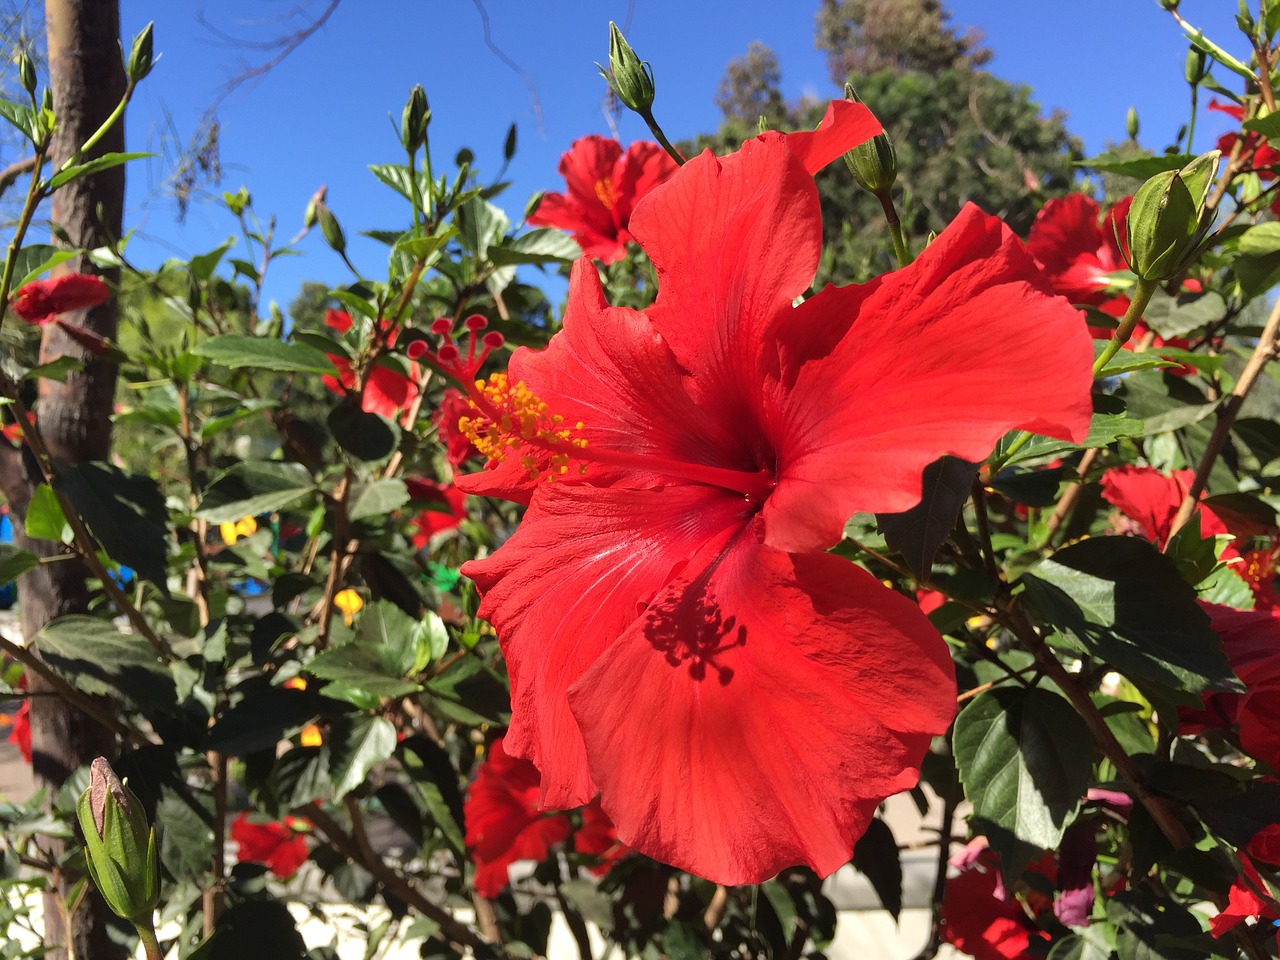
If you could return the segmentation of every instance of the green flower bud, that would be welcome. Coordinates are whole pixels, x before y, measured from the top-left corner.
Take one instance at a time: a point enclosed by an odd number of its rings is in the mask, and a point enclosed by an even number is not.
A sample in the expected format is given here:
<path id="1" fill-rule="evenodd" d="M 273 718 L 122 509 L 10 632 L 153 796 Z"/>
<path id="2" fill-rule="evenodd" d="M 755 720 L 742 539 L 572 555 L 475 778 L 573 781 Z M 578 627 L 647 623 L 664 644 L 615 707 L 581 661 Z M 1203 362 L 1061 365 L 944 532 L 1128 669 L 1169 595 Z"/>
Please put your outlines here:
<path id="1" fill-rule="evenodd" d="M 401 130 L 402 143 L 407 151 L 414 153 L 424 145 L 431 114 L 425 91 L 421 85 L 415 85 L 402 113 Z"/>
<path id="2" fill-rule="evenodd" d="M 1137 140 L 1140 128 L 1139 118 L 1136 109 L 1131 105 L 1126 114 L 1126 133 L 1131 140 Z"/>
<path id="3" fill-rule="evenodd" d="M 132 83 L 138 83 L 150 73 L 153 66 L 153 22 L 149 22 L 135 38 L 132 45 L 127 64 L 128 77 Z"/>
<path id="4" fill-rule="evenodd" d="M 641 114 L 649 113 L 654 101 L 655 90 L 652 72 L 648 62 L 641 61 L 612 20 L 610 26 L 610 44 L 609 71 L 596 64 L 601 73 L 622 102 L 629 108 Z"/>
<path id="5" fill-rule="evenodd" d="M 78 820 L 85 837 L 85 854 L 90 876 L 110 909 L 123 918 L 135 921 L 150 920 L 158 902 L 160 890 L 158 854 L 154 829 L 148 825 L 137 797 L 121 782 L 105 759 L 100 757 L 91 763 L 89 788 L 82 794 L 77 805 Z"/>
<path id="6" fill-rule="evenodd" d="M 346 245 L 345 236 L 337 219 L 326 205 L 320 204 L 317 208 L 317 215 L 320 228 L 326 242 L 332 249 L 340 254 L 344 254 Z"/>
<path id="7" fill-rule="evenodd" d="M 318 210 L 324 203 L 327 191 L 327 185 L 322 185 L 309 200 L 306 208 L 304 212 L 304 229 L 309 229 L 315 226 L 318 221 Z"/>
<path id="8" fill-rule="evenodd" d="M 26 50 L 20 52 L 18 61 L 21 84 L 30 96 L 34 99 L 37 87 L 37 76 L 34 62 Z"/>
<path id="9" fill-rule="evenodd" d="M 1161 7 L 1167 11 L 1176 11 L 1180 4 L 1180 0 L 1158 0 Z"/>
<path id="10" fill-rule="evenodd" d="M 1209 73 L 1209 61 L 1207 55 L 1197 47 L 1192 46 L 1189 49 L 1185 64 L 1185 77 L 1189 85 L 1198 86 Z"/>
<path id="11" fill-rule="evenodd" d="M 1128 218 L 1129 266 L 1140 278 L 1150 281 L 1164 281 L 1178 274 L 1195 251 L 1203 235 L 1201 224 L 1203 210 L 1213 183 L 1220 152 L 1212 151 L 1197 158 L 1179 171 L 1165 171 L 1146 181 L 1135 194 Z"/>
<path id="12" fill-rule="evenodd" d="M 870 140 L 856 146 L 844 154 L 844 160 L 855 180 L 863 189 L 878 196 L 887 192 L 895 182 L 897 174 L 896 153 L 886 133 L 880 133 Z M 862 103 L 851 84 L 845 83 L 845 99 L 858 103 Z"/>

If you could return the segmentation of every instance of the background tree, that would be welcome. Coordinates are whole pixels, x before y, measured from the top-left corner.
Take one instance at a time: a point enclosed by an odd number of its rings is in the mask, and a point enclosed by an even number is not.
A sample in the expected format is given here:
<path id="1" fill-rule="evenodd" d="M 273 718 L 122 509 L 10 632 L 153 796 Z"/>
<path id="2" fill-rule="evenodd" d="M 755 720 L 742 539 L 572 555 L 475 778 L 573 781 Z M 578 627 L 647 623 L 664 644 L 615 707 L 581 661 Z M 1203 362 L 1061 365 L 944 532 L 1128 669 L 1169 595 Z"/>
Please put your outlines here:
<path id="1" fill-rule="evenodd" d="M 790 119 L 790 111 L 780 90 L 781 70 L 776 53 L 761 41 L 751 43 L 745 56 L 730 61 L 717 91 L 715 101 L 727 121 L 737 121 L 748 127 L 756 125 L 761 116 L 772 126 L 786 125 Z"/>
<path id="2" fill-rule="evenodd" d="M 831 79 L 839 87 L 850 75 L 863 76 L 887 69 L 901 73 L 918 71 L 937 75 L 954 68 L 969 69 L 983 65 L 991 59 L 991 51 L 982 46 L 982 33 L 972 27 L 960 35 L 948 25 L 950 14 L 939 0 L 822 0 L 816 19 L 816 47 L 826 52 Z"/>
<path id="3" fill-rule="evenodd" d="M 45 3 L 49 80 L 57 120 L 50 155 L 52 166 L 59 167 L 96 132 L 122 98 L 127 81 L 121 63 L 118 0 L 49 0 Z M 41 434 L 55 462 L 78 463 L 108 458 L 117 367 L 111 361 L 91 355 L 55 324 L 44 326 L 40 352 L 42 361 L 61 356 L 81 357 L 85 367 L 62 382 L 45 377 L 39 381 L 38 412 Z M 53 796 L 73 771 L 100 755 L 114 754 L 115 735 L 59 696 L 39 696 L 50 691 L 40 676 L 28 673 L 35 780 Z M 125 180 L 122 165 L 72 182 L 56 192 L 51 211 L 56 237 L 70 247 L 91 250 L 112 242 L 121 235 Z M 69 909 L 74 877 L 64 872 L 45 896 L 46 941 L 51 959 L 103 960 L 121 953 L 108 936 L 106 907 L 92 890 Z M 24 636 L 31 637 L 54 617 L 89 611 L 91 596 L 87 569 L 75 559 L 40 565 L 21 579 L 20 614 Z M 27 448 L 6 447 L 0 465 L 0 482 L 15 518 L 24 518 L 34 489 L 45 478 Z M 96 307 L 64 316 L 99 337 L 116 338 L 117 307 L 113 298 Z M 99 273 L 111 284 L 118 282 L 118 270 L 100 270 L 82 253 L 59 267 L 62 272 Z M 124 150 L 123 124 L 117 122 L 85 158 Z M 59 543 L 26 540 L 20 522 L 15 524 L 21 547 L 43 556 L 63 552 Z M 51 840 L 51 853 L 56 859 L 64 844 Z"/>

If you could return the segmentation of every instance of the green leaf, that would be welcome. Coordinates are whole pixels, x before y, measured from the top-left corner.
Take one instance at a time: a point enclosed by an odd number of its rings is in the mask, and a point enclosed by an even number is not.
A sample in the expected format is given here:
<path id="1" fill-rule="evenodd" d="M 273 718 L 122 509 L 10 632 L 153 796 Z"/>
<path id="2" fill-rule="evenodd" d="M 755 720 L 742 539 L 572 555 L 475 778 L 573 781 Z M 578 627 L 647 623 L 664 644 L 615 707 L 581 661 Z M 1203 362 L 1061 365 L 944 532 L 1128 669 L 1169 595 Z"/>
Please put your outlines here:
<path id="1" fill-rule="evenodd" d="M 190 805 L 197 797 L 191 792 L 185 797 L 166 785 L 156 806 L 156 821 L 164 826 L 159 832 L 161 862 L 177 879 L 197 883 L 205 880 L 214 848 L 213 830 L 210 824 L 213 816 L 212 803 L 199 801 L 201 809 L 197 811 Z"/>
<path id="2" fill-rule="evenodd" d="M 347 398 L 330 412 L 327 421 L 330 431 L 343 450 L 358 460 L 369 462 L 381 460 L 391 455 L 398 446 L 400 435 L 399 427 L 380 415 L 363 411 L 351 398 Z"/>
<path id="3" fill-rule="evenodd" d="M 208 733 L 204 748 L 235 756 L 244 756 L 258 750 L 272 748 L 294 730 L 311 721 L 322 711 L 336 706 L 331 700 L 310 690 L 299 690 L 273 685 L 262 675 L 254 675 L 235 686 L 232 705 L 222 713 Z"/>
<path id="4" fill-rule="evenodd" d="M 441 658 L 447 650 L 449 641 L 448 632 L 443 621 L 435 611 L 428 611 L 424 617 L 413 626 L 414 651 L 415 655 L 410 672 L 415 675 L 423 670 L 430 663 Z"/>
<path id="5" fill-rule="evenodd" d="M 10 543 L 0 544 L 0 585 L 6 584 L 15 580 L 25 573 L 39 566 L 40 558 L 35 554 L 21 549 Z"/>
<path id="6" fill-rule="evenodd" d="M 307 666 L 307 671 L 318 677 L 357 688 L 377 697 L 401 697 L 421 690 L 421 685 L 405 679 L 398 651 L 384 646 L 358 641 L 327 650 L 316 656 Z"/>
<path id="7" fill-rule="evenodd" d="M 333 783 L 333 799 L 337 801 L 364 782 L 369 770 L 390 758 L 396 747 L 396 733 L 394 725 L 386 718 L 361 715 L 353 717 L 341 717 L 331 727 L 330 752 L 330 773 Z"/>
<path id="8" fill-rule="evenodd" d="M 337 373 L 332 363 L 325 354 L 306 344 L 288 342 L 269 337 L 259 337 L 231 334 L 214 336 L 193 349 L 193 353 L 214 363 L 232 369 L 248 368 L 281 372 L 309 372 L 333 375 Z"/>
<path id="9" fill-rule="evenodd" d="M 1152 300 L 1143 314 L 1143 320 L 1158 334 L 1166 338 L 1182 337 L 1218 321 L 1226 314 L 1227 304 L 1221 296 L 1214 292 L 1199 294 L 1182 294 L 1174 298 L 1160 291 Z M 1267 224 L 1272 227 L 1280 224 Z"/>
<path id="10" fill-rule="evenodd" d="M 1083 720 L 1064 698 L 1047 690 L 998 687 L 974 699 L 956 718 L 954 732 L 954 754 L 966 797 L 972 802 L 975 815 L 1008 831 L 1015 839 L 1042 849 L 1056 849 L 1088 786 L 1094 759 L 1093 742 Z"/>
<path id="11" fill-rule="evenodd" d="M 167 595 L 167 565 L 170 537 L 167 521 L 168 513 L 164 496 L 157 482 L 149 476 L 129 474 L 110 464 L 88 462 L 77 464 L 58 463 L 57 468 L 57 483 L 111 559 L 133 569 Z"/>
<path id="12" fill-rule="evenodd" d="M 1242 126 L 1244 130 L 1261 134 L 1265 138 L 1271 139 L 1276 138 L 1280 139 L 1280 113 L 1272 113 L 1265 117 L 1256 118 L 1245 121 Z"/>
<path id="13" fill-rule="evenodd" d="M 54 619 L 37 633 L 31 642 L 54 670 L 86 694 L 115 697 L 145 712 L 174 702 L 176 693 L 173 680 L 148 642 L 140 636 L 122 633 L 111 621 L 86 615 L 71 615 Z"/>
<path id="14" fill-rule="evenodd" d="M 897 923 L 903 904 L 903 873 L 899 848 L 889 825 L 878 817 L 870 821 L 866 831 L 856 844 L 853 852 L 852 861 L 854 867 L 868 878 L 883 907 Z"/>
<path id="15" fill-rule="evenodd" d="M 456 215 L 456 223 L 463 246 L 482 260 L 487 259 L 490 246 L 498 243 L 505 234 L 509 226 L 509 219 L 500 209 L 484 200 L 472 199 L 459 206 Z"/>
<path id="16" fill-rule="evenodd" d="M 1196 602 L 1196 591 L 1181 577 L 1173 563 L 1148 542 L 1133 537 L 1101 537 L 1078 542 L 1057 552 L 1022 577 L 1028 599 L 1050 625 L 1074 642 L 1077 647 L 1108 663 L 1130 678 L 1141 678 L 1195 695 L 1207 690 L 1241 690 L 1221 650 L 1219 639 L 1209 626 L 1209 619 Z"/>
<path id="17" fill-rule="evenodd" d="M 1113 955 L 1111 948 L 1097 930 L 1102 924 L 1095 923 L 1081 934 L 1071 934 L 1056 942 L 1048 954 L 1046 960 L 1109 960 Z"/>
<path id="18" fill-rule="evenodd" d="M 246 516 L 255 516 L 280 510 L 315 491 L 315 483 L 307 470 L 299 464 L 290 462 L 258 461 L 238 464 L 215 479 L 206 489 L 197 516 L 211 523 L 235 522 Z"/>
<path id="19" fill-rule="evenodd" d="M 1121 960 L 1203 960 L 1213 954 L 1213 942 L 1207 933 L 1202 933 L 1200 924 L 1191 913 L 1168 897 L 1161 897 L 1147 888 L 1119 892 L 1106 902 L 1107 919 L 1116 927 L 1116 952 Z M 1202 941 L 1197 944 L 1183 944 L 1184 939 Z"/>
<path id="20" fill-rule="evenodd" d="M 50 540 L 69 544 L 72 539 L 72 534 L 56 494 L 48 484 L 42 483 L 35 488 L 29 503 L 25 519 L 25 530 L 28 538 Z"/>
<path id="21" fill-rule="evenodd" d="M 581 256 L 581 248 L 571 236 L 559 230 L 551 228 L 539 228 L 489 248 L 488 259 L 497 266 L 532 264 L 569 263 Z"/>
<path id="22" fill-rule="evenodd" d="M 876 519 L 889 547 L 903 556 L 908 566 L 918 581 L 928 582 L 934 559 L 941 544 L 946 540 L 967 500 L 977 471 L 977 465 L 951 456 L 944 456 L 925 467 L 922 479 L 922 499 L 916 506 L 904 512 L 893 514 L 877 514 Z"/>
<path id="23" fill-rule="evenodd" d="M 408 491 L 403 481 L 395 478 L 373 481 L 358 489 L 348 515 L 351 521 L 357 521 L 373 517 L 384 516 L 404 505 L 410 499 Z"/>
<path id="24" fill-rule="evenodd" d="M 34 143 L 38 139 L 35 110 L 30 106 L 6 100 L 0 98 L 0 114 L 13 126 Z"/>
<path id="25" fill-rule="evenodd" d="M 1243 254 L 1258 255 L 1264 255 L 1280 251 L 1280 222 L 1266 222 L 1249 228 L 1238 240 L 1238 251 Z M 1280 119 L 1280 114 L 1275 114 L 1276 119 Z"/>
<path id="26" fill-rule="evenodd" d="M 130 161 L 155 156 L 154 154 L 143 152 L 134 153 L 107 153 L 86 162 L 69 167 L 53 175 L 46 184 L 48 188 L 54 190 L 74 180 L 125 164 Z"/>
<path id="27" fill-rule="evenodd" d="M 47 363 L 41 364 L 28 370 L 21 376 L 24 381 L 32 381 L 44 378 L 65 383 L 68 376 L 73 372 L 77 372 L 84 369 L 84 363 L 81 359 L 70 356 L 62 356 Z"/>
<path id="28" fill-rule="evenodd" d="M 392 189 L 410 202 L 414 202 L 413 183 L 408 166 L 393 164 L 371 164 L 368 168 L 378 180 Z M 419 202 L 431 192 L 431 181 L 423 171 L 417 171 L 418 191 L 417 199 Z"/>
<path id="29" fill-rule="evenodd" d="M 1244 610 L 1253 609 L 1255 602 L 1255 596 L 1249 583 L 1228 565 L 1222 564 L 1214 569 L 1206 578 L 1196 586 L 1200 600 Z"/>
<path id="30" fill-rule="evenodd" d="M 279 402 L 274 400 L 258 399 L 244 399 L 235 410 L 230 413 L 219 416 L 212 417 L 204 422 L 199 429 L 200 439 L 206 440 L 224 432 L 244 420 L 254 416 L 264 410 L 279 407 Z"/>
<path id="31" fill-rule="evenodd" d="M 18 290 L 55 266 L 73 258 L 77 255 L 77 251 L 45 244 L 35 244 L 21 248 L 15 259 L 13 290 Z"/>
<path id="32" fill-rule="evenodd" d="M 1075 162 L 1076 166 L 1087 167 L 1100 172 L 1112 173 L 1145 181 L 1159 173 L 1171 170 L 1179 170 L 1195 158 L 1188 154 L 1168 154 L 1157 156 L 1152 155 L 1135 158 L 1108 151 L 1090 158 Z"/>

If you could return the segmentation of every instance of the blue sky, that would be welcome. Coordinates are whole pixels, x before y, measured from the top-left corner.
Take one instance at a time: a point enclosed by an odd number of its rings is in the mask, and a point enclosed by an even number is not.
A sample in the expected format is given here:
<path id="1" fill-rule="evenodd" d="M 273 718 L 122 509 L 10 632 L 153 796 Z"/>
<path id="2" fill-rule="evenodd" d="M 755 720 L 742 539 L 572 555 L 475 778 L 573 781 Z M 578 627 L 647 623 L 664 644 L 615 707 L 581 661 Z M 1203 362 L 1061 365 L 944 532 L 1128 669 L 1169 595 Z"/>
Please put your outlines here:
<path id="1" fill-rule="evenodd" d="M 656 113 L 673 140 L 716 127 L 719 117 L 713 96 L 726 63 L 759 39 L 779 53 L 786 95 L 836 96 L 813 40 L 813 14 L 818 2 L 645 0 L 486 0 L 492 39 L 526 74 L 515 73 L 485 46 L 482 18 L 474 0 L 343 0 L 330 21 L 270 74 L 231 93 L 219 107 L 223 189 L 250 188 L 260 214 L 276 213 L 284 238 L 296 232 L 307 200 L 322 183 L 347 232 L 357 264 L 374 276 L 382 276 L 381 246 L 355 236 L 361 229 L 402 227 L 406 208 L 367 172 L 367 163 L 404 161 L 388 117 L 397 119 L 410 87 L 421 82 L 431 101 L 433 154 L 447 164 L 461 145 L 472 147 L 482 174 L 496 173 L 508 124 L 519 126 L 519 151 L 510 173 L 514 185 L 496 201 L 516 218 L 533 191 L 561 188 L 555 165 L 572 140 L 588 133 L 608 133 L 594 61 L 607 58 L 607 22 L 630 23 L 630 40 L 657 73 Z M 1186 91 L 1181 79 L 1186 43 L 1173 20 L 1152 0 L 950 0 L 954 24 L 979 27 L 996 56 L 988 69 L 1007 79 L 1028 84 L 1044 110 L 1063 109 L 1091 153 L 1123 135 L 1125 112 L 1133 104 L 1142 118 L 1142 142 L 1161 149 L 1185 117 Z M 128 147 L 163 155 L 131 167 L 127 218 L 138 231 L 133 254 L 144 265 L 208 250 L 236 231 L 233 219 L 214 204 L 196 202 L 181 225 L 165 182 L 172 172 L 172 157 L 231 78 L 272 55 L 251 46 L 307 22 L 291 13 L 317 14 L 328 0 L 183 0 L 122 0 L 123 31 L 130 36 L 151 19 L 162 58 L 137 95 L 128 118 Z M 273 268 L 266 294 L 286 307 L 303 279 L 343 284 L 350 276 L 315 233 L 301 244 L 306 257 L 281 259 Z M 1233 0 L 1183 0 L 1182 14 L 1241 57 L 1247 54 L 1235 37 Z M 1200 120 L 1199 148 L 1207 149 L 1230 120 L 1211 113 Z M 624 143 L 646 135 L 641 122 L 624 114 L 618 131 Z M 1214 73 L 1227 86 L 1236 79 L 1220 68 Z"/>

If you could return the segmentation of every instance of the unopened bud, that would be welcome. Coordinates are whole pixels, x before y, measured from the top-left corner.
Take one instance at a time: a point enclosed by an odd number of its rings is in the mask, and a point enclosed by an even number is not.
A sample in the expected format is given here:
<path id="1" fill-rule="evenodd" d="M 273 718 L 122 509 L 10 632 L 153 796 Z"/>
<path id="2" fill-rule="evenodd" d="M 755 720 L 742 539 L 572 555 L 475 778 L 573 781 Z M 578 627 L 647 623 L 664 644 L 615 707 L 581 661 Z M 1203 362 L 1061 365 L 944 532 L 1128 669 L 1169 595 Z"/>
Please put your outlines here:
<path id="1" fill-rule="evenodd" d="M 508 162 L 513 159 L 517 148 L 517 125 L 513 122 L 509 128 L 504 144 L 503 150 L 504 160 Z"/>
<path id="2" fill-rule="evenodd" d="M 37 76 L 34 62 L 26 50 L 20 52 L 18 61 L 20 78 L 23 87 L 34 100 L 37 86 Z"/>
<path id="3" fill-rule="evenodd" d="M 327 191 L 327 185 L 322 185 L 311 197 L 304 212 L 304 229 L 309 229 L 315 226 L 318 221 L 318 210 L 324 204 Z"/>
<path id="4" fill-rule="evenodd" d="M 1204 51 L 1192 45 L 1189 49 L 1185 64 L 1185 77 L 1189 85 L 1198 86 L 1209 73 L 1209 60 Z"/>
<path id="5" fill-rule="evenodd" d="M 1126 115 L 1126 133 L 1131 140 L 1137 140 L 1140 128 L 1138 113 L 1134 107 L 1130 106 Z"/>
<path id="6" fill-rule="evenodd" d="M 609 67 L 607 71 L 597 63 L 601 73 L 624 105 L 642 115 L 650 112 L 655 96 L 655 88 L 651 69 L 648 63 L 640 60 L 615 23 L 610 21 L 610 46 Z"/>
<path id="7" fill-rule="evenodd" d="M 1145 182 L 1135 194 L 1128 216 L 1129 266 L 1140 278 L 1150 281 L 1163 281 L 1178 274 L 1195 250 L 1203 234 L 1200 221 L 1214 178 L 1220 153 L 1212 151 L 1197 158 L 1180 170 L 1163 172 Z"/>
<path id="8" fill-rule="evenodd" d="M 1180 0 L 1158 0 L 1161 7 L 1167 11 L 1176 11 L 1180 4 Z"/>
<path id="9" fill-rule="evenodd" d="M 896 153 L 886 133 L 881 132 L 871 139 L 856 146 L 844 154 L 844 160 L 855 180 L 863 189 L 878 196 L 886 195 L 896 180 L 897 172 Z M 845 99 L 858 103 L 862 103 L 851 84 L 845 83 Z"/>
<path id="10" fill-rule="evenodd" d="M 402 112 L 401 131 L 402 143 L 407 151 L 414 153 L 426 143 L 427 129 L 430 118 L 430 110 L 425 91 L 421 85 L 415 85 Z"/>
<path id="11" fill-rule="evenodd" d="M 104 758 L 99 757 L 91 763 L 89 788 L 81 795 L 77 805 L 77 816 L 86 841 L 85 854 L 90 876 L 109 907 L 121 917 L 131 920 L 150 919 L 159 899 L 159 863 L 154 829 L 148 825 L 139 800 L 118 777 Z"/>
<path id="12" fill-rule="evenodd" d="M 332 212 L 326 205 L 320 204 L 317 208 L 318 221 L 323 236 L 328 245 L 336 252 L 344 255 L 346 245 L 345 236 L 337 219 Z"/>
<path id="13" fill-rule="evenodd" d="M 153 22 L 149 22 L 134 39 L 128 59 L 127 70 L 130 81 L 136 84 L 146 77 L 151 71 L 153 64 Z"/>

